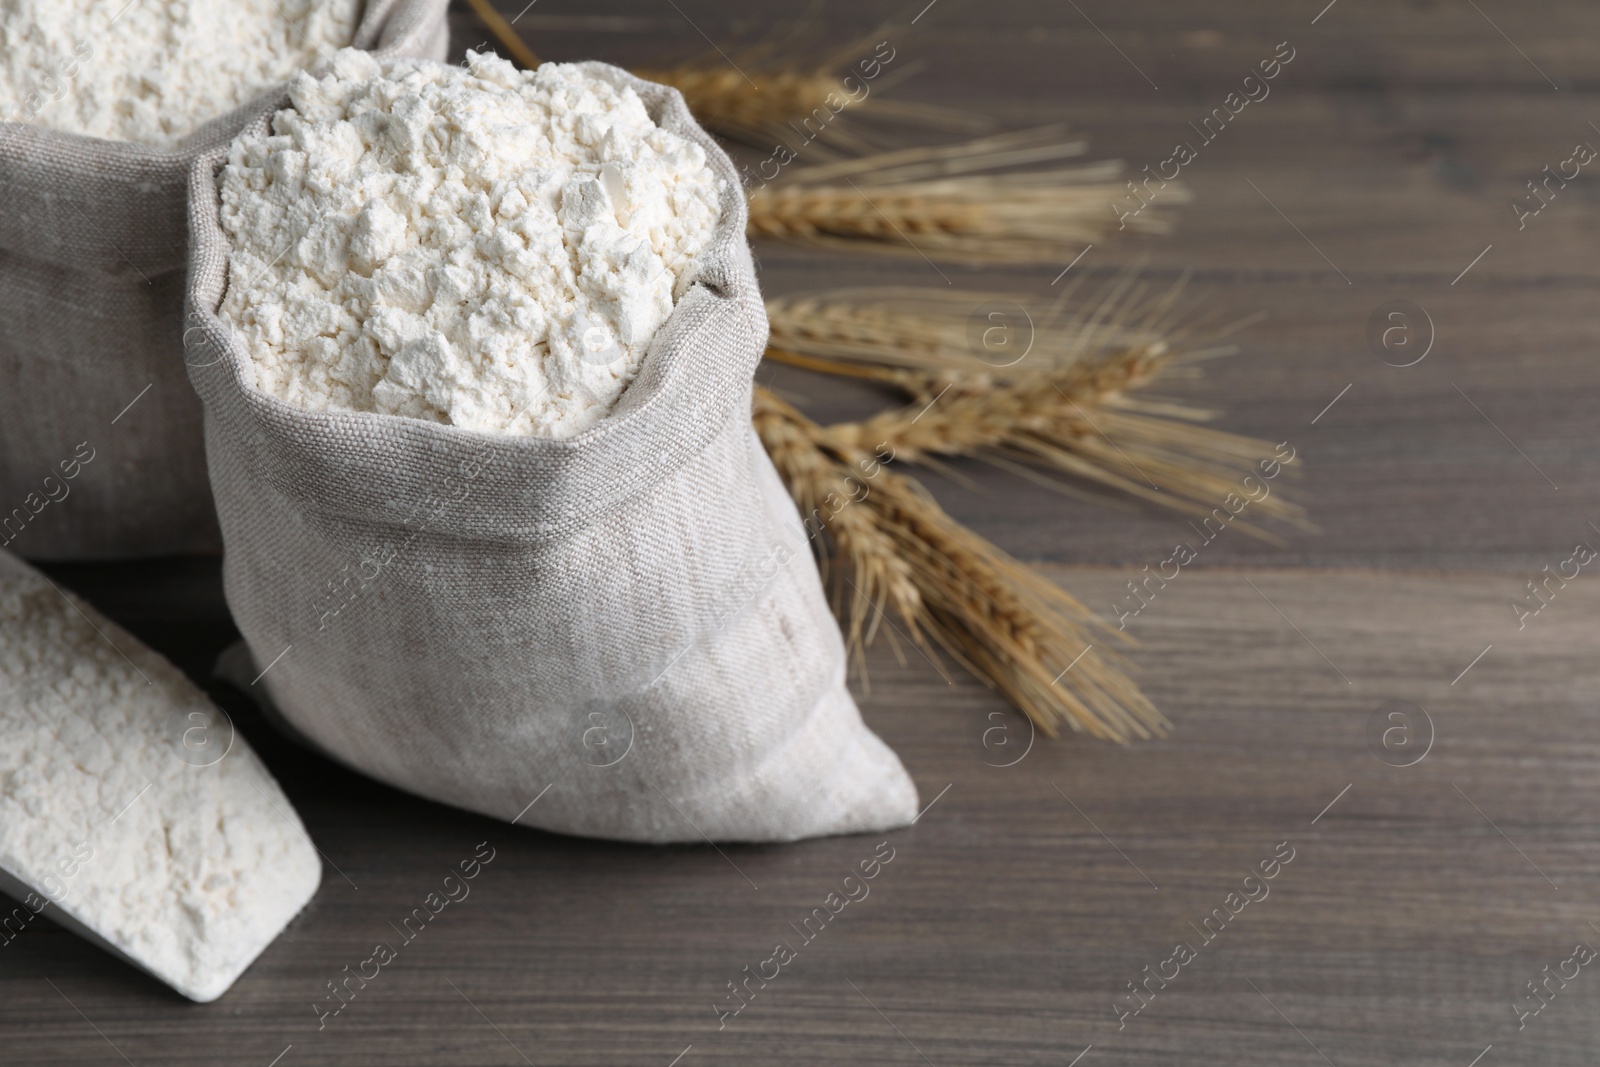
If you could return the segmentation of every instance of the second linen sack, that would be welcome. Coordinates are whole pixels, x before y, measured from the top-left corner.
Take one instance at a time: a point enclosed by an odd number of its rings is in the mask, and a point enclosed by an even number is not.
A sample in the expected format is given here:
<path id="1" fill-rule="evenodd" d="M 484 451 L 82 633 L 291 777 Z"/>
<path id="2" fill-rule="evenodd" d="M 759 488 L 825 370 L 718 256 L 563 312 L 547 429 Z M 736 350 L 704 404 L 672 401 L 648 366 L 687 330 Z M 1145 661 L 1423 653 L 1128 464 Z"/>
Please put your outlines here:
<path id="1" fill-rule="evenodd" d="M 694 123 L 678 94 L 598 63 L 519 70 L 491 56 L 470 56 L 465 68 L 341 53 L 326 76 L 296 80 L 287 107 L 194 169 L 190 309 L 199 327 L 189 371 L 205 407 L 207 451 L 224 539 L 227 599 L 277 710 L 311 742 L 349 765 L 406 790 L 492 816 L 567 833 L 640 841 L 773 840 L 893 828 L 914 818 L 917 792 L 894 753 L 866 728 L 844 683 L 845 655 L 795 510 L 750 426 L 751 379 L 765 343 L 766 319 L 744 234 L 744 200 L 731 162 Z"/>
<path id="2" fill-rule="evenodd" d="M 216 552 L 219 538 L 205 470 L 200 409 L 183 370 L 188 177 L 197 157 L 220 147 L 273 103 L 288 78 L 343 43 L 387 55 L 445 56 L 448 45 L 447 0 L 208 0 L 204 3 L 109 0 L 0 0 L 0 544 L 32 559 L 83 560 Z"/>

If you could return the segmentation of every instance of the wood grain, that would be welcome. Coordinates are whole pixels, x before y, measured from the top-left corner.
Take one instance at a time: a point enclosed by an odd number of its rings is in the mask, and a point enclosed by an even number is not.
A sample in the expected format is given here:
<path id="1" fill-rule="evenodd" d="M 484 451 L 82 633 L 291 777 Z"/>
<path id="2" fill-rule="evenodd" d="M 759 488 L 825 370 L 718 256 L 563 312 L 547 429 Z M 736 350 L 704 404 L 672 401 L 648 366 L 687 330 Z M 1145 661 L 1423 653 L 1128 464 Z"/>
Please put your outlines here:
<path id="1" fill-rule="evenodd" d="M 1519 1030 L 1512 1005 L 1581 941 L 1599 942 L 1600 668 L 1593 651 L 1600 582 L 1584 573 L 1520 630 L 1509 601 L 1600 524 L 1594 300 L 1600 204 L 1586 176 L 1519 232 L 1509 200 L 1599 118 L 1589 56 L 1600 19 L 1589 4 L 1340 0 L 1315 21 L 1325 2 L 939 3 L 895 39 L 920 70 L 895 95 L 964 107 L 1014 126 L 1066 120 L 1088 134 L 1098 155 L 1152 163 L 1280 40 L 1296 44 L 1297 60 L 1184 175 L 1196 194 L 1171 238 L 1098 244 L 1076 269 L 1106 280 L 1139 263 L 1157 285 L 1191 271 L 1194 300 L 1225 318 L 1267 312 L 1202 379 L 1165 382 L 1159 391 L 1221 409 L 1225 427 L 1295 444 L 1307 463 L 1298 491 L 1322 529 L 1277 547 L 1224 534 L 1131 620 L 1141 681 L 1177 727 L 1171 740 L 1124 749 L 1072 739 L 1026 747 L 1027 726 L 978 683 L 876 650 L 861 701 L 868 723 L 902 754 L 931 808 L 914 828 L 886 836 L 896 855 L 877 880 L 722 1030 L 713 1006 L 883 838 L 841 838 L 782 847 L 640 848 L 538 834 L 419 801 L 332 766 L 276 736 L 235 692 L 212 689 L 287 789 L 330 865 L 316 901 L 220 1003 L 195 1007 L 53 926 L 38 925 L 0 953 L 0 1062 L 10 1064 L 541 1064 L 654 1065 L 715 1063 L 1408 1065 L 1591 1064 L 1600 1041 L 1600 978 L 1587 967 Z M 928 477 L 946 507 L 1104 612 L 1132 578 L 1193 535 L 1176 517 L 1140 504 L 1099 510 L 972 467 L 981 492 Z M 794 11 L 780 4 L 499 2 L 547 58 L 656 63 L 759 37 Z M 52 567 L 52 572 L 202 679 L 232 635 L 213 560 Z M 481 840 L 498 854 L 463 900 L 321 1032 L 312 1004 Z M 823 256 L 764 243 L 757 250 L 769 292 L 855 284 L 944 284 L 923 264 Z M 1421 303 L 1436 323 L 1436 348 L 1415 368 L 1385 367 L 1363 336 L 1372 309 L 1396 297 Z M 823 419 L 864 414 L 882 399 L 829 379 L 768 367 L 761 374 Z M 842 45 L 923 4 L 826 3 L 813 14 L 816 49 Z M 1296 858 L 1210 942 L 1193 930 L 1283 841 Z M 1198 956 L 1120 1030 L 1115 998 L 1185 940 Z M 1413 766 L 1380 715 L 1389 700 L 1426 709 L 1433 743 Z M 1008 284 L 1042 302 L 1062 264 L 1000 273 L 949 270 L 957 286 Z M 453 16 L 457 51 L 487 38 L 463 5 Z"/>
<path id="2" fill-rule="evenodd" d="M 331 865 L 316 902 L 215 1007 L 194 1007 L 52 926 L 35 928 L 5 951 L 6 1063 L 114 1062 L 110 1048 L 43 979 L 51 979 L 134 1063 L 266 1062 L 292 1042 L 292 1063 L 517 1063 L 518 1055 L 484 1015 L 535 1063 L 664 1064 L 691 1043 L 693 1062 L 920 1062 L 895 1026 L 935 1064 L 1062 1064 L 1092 1042 L 1094 1062 L 1319 1062 L 1267 998 L 1336 1064 L 1464 1064 L 1491 1042 L 1500 1063 L 1587 1064 L 1600 1028 L 1586 971 L 1519 1034 L 1510 1006 L 1524 983 L 1589 940 L 1600 867 L 1595 831 L 1600 682 L 1591 639 L 1600 586 L 1575 581 L 1521 632 L 1504 603 L 1518 591 L 1506 577 L 1209 569 L 1181 575 L 1134 620 L 1141 677 L 1177 726 L 1173 740 L 1121 749 L 1073 739 L 1023 750 L 1027 727 L 970 679 L 947 685 L 925 662 L 874 655 L 866 718 L 905 758 L 931 808 L 914 828 L 886 836 L 896 853 L 865 900 L 849 907 L 721 1032 L 713 1005 L 743 968 L 765 958 L 880 839 L 844 838 L 780 847 L 635 848 L 524 831 L 405 797 L 288 747 L 234 699 L 228 705 L 283 782 Z M 346 964 L 357 964 L 453 862 L 486 839 L 498 853 L 472 890 L 321 1033 L 311 1004 Z M 1411 701 L 1432 717 L 1432 746 L 1415 766 L 1393 767 L 1410 749 L 1373 747 L 1368 719 L 1387 700 Z M 1283 840 L 1296 858 L 1209 946 L 1191 931 Z M 1119 1032 L 1113 998 L 1182 939 L 1199 944 L 1199 958 Z M 1122 576 L 1108 569 L 1056 568 L 1049 575 L 1094 603 L 1116 595 Z"/>

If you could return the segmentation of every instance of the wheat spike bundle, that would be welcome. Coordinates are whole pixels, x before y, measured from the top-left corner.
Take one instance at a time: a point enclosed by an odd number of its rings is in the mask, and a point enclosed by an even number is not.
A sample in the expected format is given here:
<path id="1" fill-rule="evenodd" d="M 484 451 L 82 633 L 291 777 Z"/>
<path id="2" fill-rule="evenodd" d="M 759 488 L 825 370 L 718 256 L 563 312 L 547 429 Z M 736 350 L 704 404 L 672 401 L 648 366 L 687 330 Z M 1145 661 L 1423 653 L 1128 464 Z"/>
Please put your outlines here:
<path id="1" fill-rule="evenodd" d="M 1117 742 L 1163 735 L 1169 725 L 1122 669 L 1117 657 L 1102 646 L 1132 643 L 1125 635 L 1104 625 L 1073 597 L 947 516 L 918 482 L 885 467 L 877 451 L 845 443 L 764 388 L 755 391 L 754 420 L 763 443 L 803 513 L 825 542 L 825 568 L 849 646 L 857 657 L 891 613 L 902 621 L 912 642 L 941 649 L 999 690 L 1049 737 L 1059 736 L 1061 726 Z"/>
<path id="2" fill-rule="evenodd" d="M 1113 203 L 1132 195 L 1118 178 L 1122 165 L 1116 161 L 1063 165 L 1053 162 L 1085 153 L 1085 143 L 1067 139 L 1059 126 L 993 135 L 950 145 L 902 149 L 795 169 L 749 191 L 749 234 L 822 247 L 883 251 L 931 259 L 979 264 L 1021 264 L 1058 261 L 1077 252 L 1081 245 L 1124 227 L 1139 232 L 1165 232 L 1169 221 L 1154 208 L 1120 218 Z M 1175 182 L 1159 191 L 1169 205 L 1187 200 L 1187 192 Z"/>
<path id="3" fill-rule="evenodd" d="M 769 300 L 769 359 L 835 374 L 863 378 L 895 388 L 910 402 L 856 422 L 820 426 L 763 389 L 756 394 L 755 421 L 764 444 L 813 529 L 849 645 L 857 661 L 887 613 L 900 618 L 913 642 L 932 641 L 1008 697 L 1050 737 L 1060 724 L 1118 741 L 1159 735 L 1166 725 L 1104 647 L 1130 639 L 1100 622 L 1074 599 L 945 514 L 918 481 L 883 467 L 884 459 L 923 464 L 961 478 L 941 462 L 945 457 L 971 456 L 1070 493 L 1071 485 L 1038 475 L 1038 469 L 1154 501 L 1185 514 L 1208 515 L 1273 448 L 1269 443 L 1194 425 L 1211 413 L 1180 404 L 1136 399 L 1130 395 L 1176 365 L 1221 355 L 1228 327 L 1211 327 L 1180 305 L 1182 280 L 1155 298 L 1133 274 L 1109 282 L 1097 299 L 1074 303 L 1072 287 L 1030 319 L 1026 350 L 998 359 L 972 336 L 971 323 L 988 324 L 987 307 L 1026 317 L 1019 294 L 908 289 L 840 290 Z M 1277 492 L 1254 502 L 1255 516 L 1308 526 L 1302 510 Z M 1230 524 L 1269 541 L 1275 537 L 1235 518 Z"/>
<path id="4" fill-rule="evenodd" d="M 899 459 L 938 467 L 940 457 L 971 456 L 1068 493 L 1071 485 L 1038 475 L 1037 468 L 1136 496 L 1193 516 L 1207 516 L 1272 448 L 1265 442 L 1196 425 L 1213 413 L 1176 403 L 1141 400 L 1129 395 L 1175 364 L 1209 358 L 1227 349 L 1188 344 L 1188 334 L 1201 328 L 1179 324 L 1181 282 L 1153 301 L 1132 276 L 1112 283 L 1100 299 L 1068 314 L 1066 294 L 1010 343 L 1029 347 L 995 366 L 974 335 L 974 319 L 983 326 L 985 308 L 1005 308 L 1013 321 L 1026 314 L 1013 297 L 1000 293 L 905 289 L 839 290 L 767 302 L 772 331 L 767 357 L 812 369 L 873 379 L 902 391 L 909 403 L 858 422 L 826 428 L 829 445 L 851 449 L 886 442 Z M 1257 502 L 1253 516 L 1308 526 L 1302 509 L 1274 493 Z M 1243 520 L 1231 523 L 1254 536 L 1278 540 L 1255 524 Z"/>

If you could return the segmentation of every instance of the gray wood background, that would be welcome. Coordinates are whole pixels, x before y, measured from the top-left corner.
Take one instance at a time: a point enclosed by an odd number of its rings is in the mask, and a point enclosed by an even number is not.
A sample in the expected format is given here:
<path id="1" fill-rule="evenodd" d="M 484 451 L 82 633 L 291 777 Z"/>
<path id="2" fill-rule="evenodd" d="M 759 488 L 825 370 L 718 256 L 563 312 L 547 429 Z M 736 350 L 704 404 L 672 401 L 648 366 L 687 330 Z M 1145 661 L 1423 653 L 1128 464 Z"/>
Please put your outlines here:
<path id="1" fill-rule="evenodd" d="M 931 807 L 915 827 L 887 836 L 896 853 L 867 899 L 850 907 L 723 1030 L 713 1007 L 880 839 L 846 838 L 779 847 L 642 848 L 542 835 L 424 803 L 316 760 L 280 740 L 229 690 L 214 690 L 280 778 L 332 868 L 316 901 L 219 1003 L 196 1007 L 53 926 L 39 925 L 0 953 L 0 1061 L 6 1064 L 483 1065 L 919 1064 L 1588 1065 L 1600 1049 L 1600 975 L 1582 968 L 1520 1030 L 1514 1005 L 1581 943 L 1600 944 L 1597 612 L 1600 582 L 1586 571 L 1520 632 L 1508 601 L 1600 524 L 1595 314 L 1597 189 L 1585 175 L 1519 231 L 1510 201 L 1581 141 L 1600 145 L 1594 71 L 1600 12 L 1575 0 L 1378 0 L 938 2 L 893 38 L 903 61 L 922 66 L 894 95 L 963 107 L 1016 127 L 1066 120 L 1089 136 L 1096 156 L 1153 164 L 1282 40 L 1297 58 L 1184 175 L 1195 194 L 1172 237 L 1099 243 L 1076 269 L 1108 278 L 1140 261 L 1157 281 L 1193 271 L 1192 293 L 1224 319 L 1265 311 L 1234 357 L 1160 391 L 1222 408 L 1226 427 L 1294 443 L 1308 463 L 1300 490 L 1322 530 L 1276 547 L 1225 534 L 1133 623 L 1141 681 L 1176 725 L 1172 739 L 1123 749 L 1074 739 L 1028 745 L 1028 727 L 980 684 L 877 652 L 863 713 L 904 758 Z M 501 0 L 545 57 L 646 65 L 694 55 L 807 15 L 818 51 L 915 15 L 921 3 L 742 4 Z M 1143 505 L 1098 510 L 986 472 L 980 492 L 929 479 L 952 512 L 1098 607 L 1185 532 L 1179 519 Z M 232 635 L 212 560 L 171 560 L 135 565 L 57 566 L 51 571 L 201 678 Z M 311 1003 L 435 885 L 438 873 L 487 838 L 498 854 L 472 891 L 320 1033 Z M 919 262 L 886 265 L 761 245 L 764 284 L 774 293 L 858 283 L 942 284 Z M 1424 362 L 1402 370 L 1379 363 L 1364 340 L 1368 314 L 1392 298 L 1423 305 L 1438 335 Z M 1295 859 L 1209 943 L 1195 929 L 1284 841 Z M 821 418 L 868 411 L 872 398 L 816 376 L 785 372 L 774 380 Z M 1119 1029 L 1118 997 L 1186 940 L 1197 957 Z M 1047 294 L 1056 268 L 951 274 L 956 282 Z M 1373 741 L 1372 717 L 1390 700 L 1409 703 L 1409 747 Z M 458 51 L 488 37 L 464 7 L 454 16 Z"/>

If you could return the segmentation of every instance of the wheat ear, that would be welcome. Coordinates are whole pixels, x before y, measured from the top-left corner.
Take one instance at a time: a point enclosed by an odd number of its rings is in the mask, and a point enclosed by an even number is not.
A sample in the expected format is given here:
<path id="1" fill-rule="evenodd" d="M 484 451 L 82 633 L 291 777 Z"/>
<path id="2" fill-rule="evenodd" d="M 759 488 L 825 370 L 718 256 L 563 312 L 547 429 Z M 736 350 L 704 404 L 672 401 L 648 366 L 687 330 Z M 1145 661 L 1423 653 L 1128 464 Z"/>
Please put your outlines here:
<path id="1" fill-rule="evenodd" d="M 968 330 L 975 318 L 984 331 L 1012 328 L 1025 313 L 1013 295 L 936 290 L 840 290 L 768 302 L 772 332 L 767 357 L 815 370 L 873 379 L 901 391 L 909 402 L 862 421 L 826 428 L 827 444 L 850 449 L 886 442 L 903 461 L 939 466 L 936 460 L 959 456 L 976 458 L 1070 494 L 1073 485 L 1043 476 L 1036 469 L 1142 498 L 1203 520 L 1236 499 L 1252 498 L 1250 519 L 1277 520 L 1311 529 L 1303 510 L 1279 489 L 1264 490 L 1258 465 L 1276 455 L 1271 443 L 1198 425 L 1210 411 L 1131 395 L 1174 365 L 1226 351 L 1190 341 L 1196 327 L 1179 326 L 1181 283 L 1152 300 L 1130 276 L 1110 283 L 1107 293 L 1070 311 L 1064 302 L 1041 308 L 1026 337 L 1015 337 L 995 356 Z M 1282 542 L 1253 521 L 1236 518 L 1237 506 L 1218 519 L 1264 541 Z M 992 326 L 984 308 L 1004 308 L 1006 327 Z"/>
<path id="2" fill-rule="evenodd" d="M 749 191 L 749 234 L 825 248 L 870 250 L 976 264 L 1056 262 L 1114 231 L 1165 232 L 1169 220 L 1157 208 L 1118 211 L 1118 203 L 1141 203 L 1118 178 L 1122 165 L 1115 161 L 1067 165 L 1052 162 L 1084 153 L 1084 143 L 1066 138 L 1058 127 L 984 137 L 952 145 L 877 153 L 854 159 L 797 168 Z M 1166 205 L 1189 199 L 1178 183 L 1169 183 L 1159 192 Z"/>
<path id="3" fill-rule="evenodd" d="M 949 517 L 918 482 L 885 466 L 882 451 L 846 444 L 764 388 L 756 388 L 753 416 L 760 437 L 812 529 L 852 651 L 858 659 L 880 621 L 901 620 L 903 636 L 936 656 L 939 648 L 1005 695 L 1048 736 L 1057 736 L 1062 726 L 1118 742 L 1163 735 L 1169 725 L 1126 674 L 1120 659 L 1107 646 L 1133 643 L 1125 633 L 1107 627 L 1073 597 Z"/>

